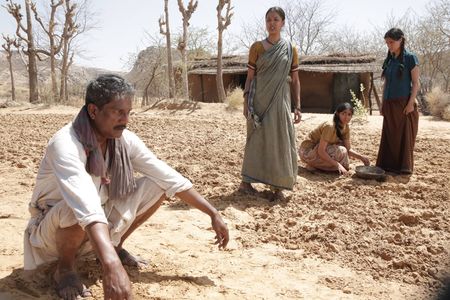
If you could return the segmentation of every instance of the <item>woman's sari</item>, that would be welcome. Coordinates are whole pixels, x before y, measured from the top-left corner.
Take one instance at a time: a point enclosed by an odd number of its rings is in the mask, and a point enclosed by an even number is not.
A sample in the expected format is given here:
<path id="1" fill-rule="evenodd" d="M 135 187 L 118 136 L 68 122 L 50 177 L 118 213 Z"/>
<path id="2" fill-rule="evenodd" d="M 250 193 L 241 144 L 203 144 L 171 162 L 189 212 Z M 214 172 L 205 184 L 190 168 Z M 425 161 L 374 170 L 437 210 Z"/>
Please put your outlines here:
<path id="1" fill-rule="evenodd" d="M 292 61 L 292 46 L 288 41 L 281 40 L 267 51 L 256 61 L 256 72 L 249 95 L 249 118 L 247 122 L 247 135 L 242 172 L 243 182 L 258 182 L 267 184 L 277 188 L 292 189 L 296 180 L 297 172 L 296 136 L 291 112 L 290 87 L 290 73 Z"/>

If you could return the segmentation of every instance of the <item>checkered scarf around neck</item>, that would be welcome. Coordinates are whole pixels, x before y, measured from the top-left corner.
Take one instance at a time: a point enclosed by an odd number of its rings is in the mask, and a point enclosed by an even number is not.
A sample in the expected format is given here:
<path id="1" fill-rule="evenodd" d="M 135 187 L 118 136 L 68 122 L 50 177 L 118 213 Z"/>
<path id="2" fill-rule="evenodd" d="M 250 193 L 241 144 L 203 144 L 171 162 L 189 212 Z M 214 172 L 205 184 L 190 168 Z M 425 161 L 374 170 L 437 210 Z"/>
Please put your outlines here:
<path id="1" fill-rule="evenodd" d="M 78 139 L 85 149 L 87 157 L 86 170 L 91 175 L 102 177 L 102 184 L 109 184 L 109 195 L 110 199 L 123 199 L 135 190 L 136 184 L 133 174 L 133 169 L 130 158 L 124 143 L 123 136 L 116 139 L 107 139 L 107 147 L 109 155 L 109 163 L 107 167 L 103 157 L 101 149 L 93 129 L 91 123 L 87 110 L 86 104 L 82 108 L 72 124 Z"/>

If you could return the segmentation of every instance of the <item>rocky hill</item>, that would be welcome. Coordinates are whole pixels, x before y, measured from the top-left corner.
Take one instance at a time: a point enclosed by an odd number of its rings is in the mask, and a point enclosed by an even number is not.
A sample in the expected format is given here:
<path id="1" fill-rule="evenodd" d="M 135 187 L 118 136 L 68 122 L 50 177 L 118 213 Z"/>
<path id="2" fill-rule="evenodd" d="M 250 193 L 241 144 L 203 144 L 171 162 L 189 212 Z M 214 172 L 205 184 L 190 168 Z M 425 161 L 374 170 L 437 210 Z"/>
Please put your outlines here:
<path id="1" fill-rule="evenodd" d="M 150 94 L 154 96 L 158 95 L 158 96 L 162 95 L 166 92 L 167 88 L 164 74 L 166 74 L 167 66 L 167 53 L 165 48 L 151 46 L 141 51 L 138 55 L 131 71 L 125 75 L 125 78 L 135 86 L 138 95 L 142 94 L 142 92 L 151 79 L 153 73 L 155 76 L 152 81 Z M 175 70 L 174 72 L 176 77 L 180 75 L 178 71 L 181 67 L 181 61 L 180 52 L 175 49 L 172 49 L 172 56 L 173 66 Z"/>

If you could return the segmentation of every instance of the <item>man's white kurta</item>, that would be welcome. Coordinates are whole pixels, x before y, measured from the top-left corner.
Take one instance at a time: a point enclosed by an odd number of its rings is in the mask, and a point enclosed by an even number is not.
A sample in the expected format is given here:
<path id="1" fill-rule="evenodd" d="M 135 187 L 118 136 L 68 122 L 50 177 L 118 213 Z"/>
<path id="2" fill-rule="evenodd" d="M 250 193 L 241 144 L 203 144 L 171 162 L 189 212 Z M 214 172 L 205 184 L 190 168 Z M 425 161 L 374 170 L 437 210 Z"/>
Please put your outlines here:
<path id="1" fill-rule="evenodd" d="M 47 259 L 39 257 L 39 251 L 34 251 L 36 245 L 33 241 L 34 235 L 43 233 L 37 233 L 36 230 L 48 211 L 58 203 L 63 200 L 73 212 L 78 224 L 83 228 L 94 222 L 100 222 L 108 224 L 108 216 L 113 208 L 122 215 L 122 220 L 129 220 L 131 211 L 128 207 L 134 205 L 127 200 L 115 201 L 113 205 L 108 205 L 108 186 L 101 183 L 101 178 L 88 174 L 85 167 L 87 159 L 86 153 L 82 145 L 78 140 L 70 123 L 56 133 L 49 142 L 38 172 L 35 186 L 29 206 L 31 217 L 24 238 L 24 270 L 35 269 L 39 264 L 44 263 Z M 124 145 L 127 149 L 134 170 L 140 173 L 163 191 L 167 197 L 171 197 L 180 192 L 190 189 L 193 185 L 190 181 L 156 157 L 136 135 L 125 129 L 123 133 Z M 153 188 L 147 185 L 146 189 Z M 112 225 L 117 228 L 117 223 Z"/>

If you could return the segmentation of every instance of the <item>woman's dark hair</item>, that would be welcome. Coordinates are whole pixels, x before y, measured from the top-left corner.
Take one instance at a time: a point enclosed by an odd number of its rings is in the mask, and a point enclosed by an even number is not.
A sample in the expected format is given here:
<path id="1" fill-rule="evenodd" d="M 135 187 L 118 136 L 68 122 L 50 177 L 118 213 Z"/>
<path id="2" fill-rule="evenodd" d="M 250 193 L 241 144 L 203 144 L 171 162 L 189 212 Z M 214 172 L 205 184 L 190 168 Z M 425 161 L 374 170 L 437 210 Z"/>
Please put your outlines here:
<path id="1" fill-rule="evenodd" d="M 133 96 L 135 92 L 134 88 L 121 77 L 117 75 L 111 74 L 104 74 L 99 76 L 88 84 L 86 91 L 85 100 L 85 104 L 86 106 L 91 103 L 96 105 L 101 110 L 103 106 L 111 101 L 121 97 L 128 97 Z"/>
<path id="2" fill-rule="evenodd" d="M 398 59 L 400 62 L 400 64 L 398 72 L 398 77 L 401 78 L 403 73 L 404 67 L 404 59 L 405 39 L 404 34 L 402 30 L 394 27 L 387 31 L 384 36 L 384 39 L 389 38 L 398 41 L 401 39 L 400 52 Z M 393 57 L 393 54 L 388 50 L 387 56 L 386 57 L 383 63 L 383 70 L 381 76 L 384 77 L 385 73 L 385 71 L 389 62 Z"/>
<path id="3" fill-rule="evenodd" d="M 265 18 L 267 18 L 267 17 L 270 12 L 274 12 L 278 14 L 281 18 L 283 22 L 285 19 L 285 14 L 284 10 L 280 7 L 274 6 L 276 7 L 273 7 L 269 8 L 265 15 Z"/>
<path id="4" fill-rule="evenodd" d="M 337 105 L 333 118 L 333 120 L 335 127 L 337 137 L 341 140 L 343 140 L 341 129 L 341 122 L 339 117 L 339 113 L 348 109 L 351 111 L 351 112 L 353 116 L 354 110 L 351 104 L 347 102 L 345 102 Z"/>

